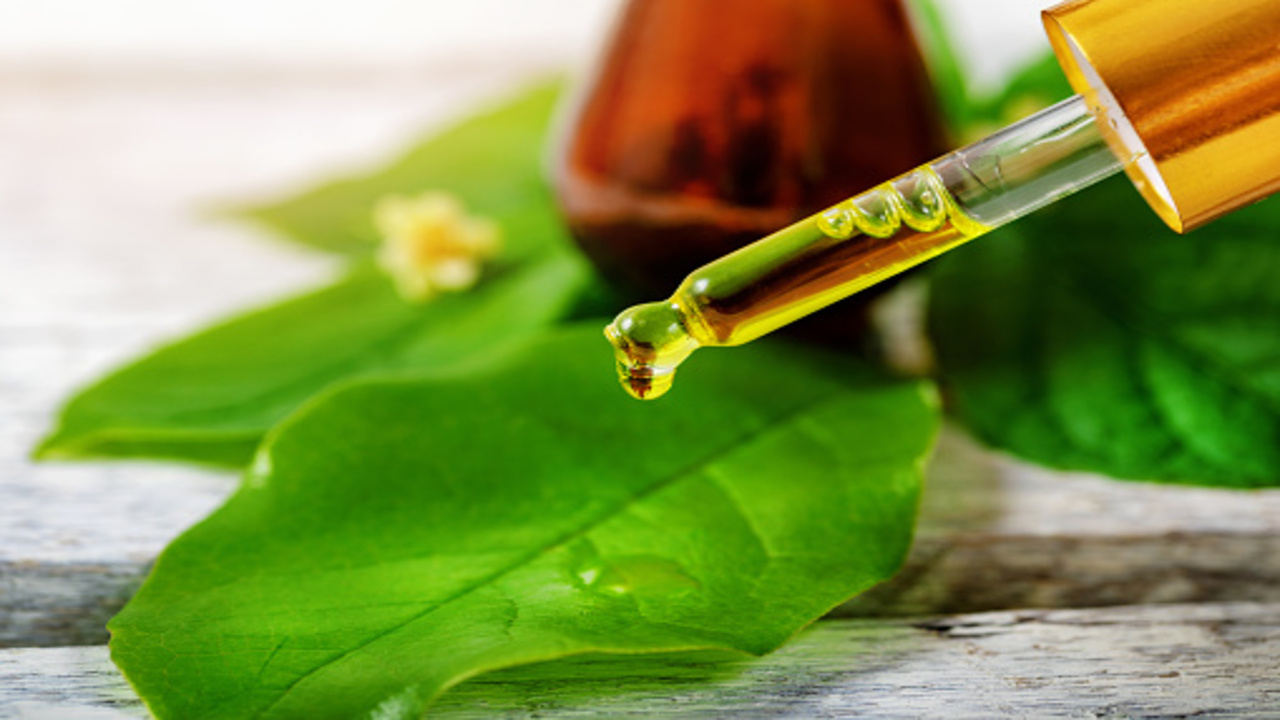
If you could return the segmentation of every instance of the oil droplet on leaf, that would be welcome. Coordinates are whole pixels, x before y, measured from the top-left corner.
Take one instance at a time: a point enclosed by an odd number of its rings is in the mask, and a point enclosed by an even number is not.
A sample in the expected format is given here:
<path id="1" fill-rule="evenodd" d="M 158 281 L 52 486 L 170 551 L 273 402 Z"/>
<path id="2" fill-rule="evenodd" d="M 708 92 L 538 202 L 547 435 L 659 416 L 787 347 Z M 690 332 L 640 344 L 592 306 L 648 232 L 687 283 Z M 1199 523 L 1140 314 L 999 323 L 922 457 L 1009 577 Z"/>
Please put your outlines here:
<path id="1" fill-rule="evenodd" d="M 592 562 L 577 570 L 575 574 L 585 588 L 598 592 L 614 595 L 633 594 L 647 596 L 667 594 L 697 589 L 701 584 L 689 575 L 679 563 L 661 557 L 649 555 L 635 555 L 613 558 L 606 561 L 594 557 Z"/>

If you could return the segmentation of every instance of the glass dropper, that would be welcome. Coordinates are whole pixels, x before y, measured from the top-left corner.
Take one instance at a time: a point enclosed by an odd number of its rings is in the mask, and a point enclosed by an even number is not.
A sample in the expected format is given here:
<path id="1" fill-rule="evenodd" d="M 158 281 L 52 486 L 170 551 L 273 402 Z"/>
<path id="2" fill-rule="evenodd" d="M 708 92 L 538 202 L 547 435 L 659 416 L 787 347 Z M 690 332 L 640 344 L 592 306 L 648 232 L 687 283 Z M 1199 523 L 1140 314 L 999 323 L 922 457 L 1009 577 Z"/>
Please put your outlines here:
<path id="1" fill-rule="evenodd" d="M 615 350 L 622 385 L 637 398 L 654 398 L 669 390 L 676 367 L 698 347 L 741 345 L 1123 170 L 1155 212 L 1173 229 L 1183 233 L 1280 191 L 1280 72 L 1274 28 L 1280 27 L 1280 0 L 1069 0 L 1042 13 L 1051 44 L 1077 96 L 802 221 L 691 273 L 670 299 L 626 309 L 605 331 Z"/>
<path id="2" fill-rule="evenodd" d="M 626 391 L 640 399 L 654 399 L 669 390 L 677 366 L 699 347 L 742 345 L 1115 174 L 1138 157 L 1122 157 L 1107 143 L 1097 124 L 1108 116 L 1098 104 L 1078 95 L 797 223 L 692 272 L 668 300 L 635 306 L 621 313 L 604 331 L 615 350 L 619 377 Z"/>

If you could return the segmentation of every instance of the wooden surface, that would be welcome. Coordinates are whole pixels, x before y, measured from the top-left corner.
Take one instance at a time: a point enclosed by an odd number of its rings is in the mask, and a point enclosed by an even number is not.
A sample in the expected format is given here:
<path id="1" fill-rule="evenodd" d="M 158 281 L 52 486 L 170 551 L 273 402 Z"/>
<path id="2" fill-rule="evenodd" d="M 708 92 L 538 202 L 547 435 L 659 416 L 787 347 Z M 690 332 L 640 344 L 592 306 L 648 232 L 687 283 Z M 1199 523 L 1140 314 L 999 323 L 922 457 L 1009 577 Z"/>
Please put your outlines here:
<path id="1" fill-rule="evenodd" d="M 233 476 L 148 464 L 32 465 L 25 456 L 71 388 L 164 338 L 235 309 L 321 281 L 335 270 L 330 261 L 210 219 L 204 208 L 256 193 L 277 191 L 380 158 L 464 104 L 494 93 L 523 76 L 498 63 L 441 75 L 436 69 L 307 74 L 298 70 L 249 77 L 216 72 L 0 74 L 0 649 L 0 717 L 112 717 L 143 712 L 105 658 L 103 623 L 128 597 L 163 544 L 218 505 L 236 484 Z M 950 428 L 933 463 L 918 544 L 899 579 L 837 610 L 837 615 L 879 619 L 825 621 L 776 656 L 698 679 L 680 671 L 563 683 L 509 677 L 476 681 L 447 699 L 443 708 L 458 715 L 573 715 L 597 712 L 691 715 L 878 715 L 1153 717 L 1266 715 L 1279 707 L 1280 494 L 1150 486 L 1042 470 L 981 449 Z M 1015 609 L 1011 612 L 938 620 L 938 614 Z"/>
<path id="2" fill-rule="evenodd" d="M 585 717 L 634 715 L 687 718 L 738 717 L 940 717 L 1229 718 L 1280 710 L 1280 681 L 1276 678 L 1280 644 L 1280 603 L 1128 607 L 1107 609 L 989 613 L 918 622 L 831 620 L 819 623 L 775 654 L 762 661 L 692 665 L 655 659 L 614 664 L 597 659 L 570 661 L 484 676 L 448 693 L 434 709 L 433 718 Z M 102 647 L 0 650 L 0 718 L 55 717 L 71 720 L 145 717 L 145 711 L 112 668 Z"/>

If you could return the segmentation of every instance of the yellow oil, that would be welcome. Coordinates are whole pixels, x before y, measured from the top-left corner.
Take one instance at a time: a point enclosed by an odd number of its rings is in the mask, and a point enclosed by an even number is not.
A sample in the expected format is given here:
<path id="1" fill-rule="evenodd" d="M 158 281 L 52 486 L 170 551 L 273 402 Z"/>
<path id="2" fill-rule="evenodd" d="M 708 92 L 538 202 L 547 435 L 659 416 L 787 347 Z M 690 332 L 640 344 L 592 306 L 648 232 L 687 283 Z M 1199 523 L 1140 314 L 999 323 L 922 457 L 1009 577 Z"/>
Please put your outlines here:
<path id="1" fill-rule="evenodd" d="M 924 166 L 799 222 L 689 274 L 670 300 L 636 306 L 621 313 L 604 332 L 614 346 L 620 381 L 629 393 L 640 399 L 654 399 L 670 389 L 676 367 L 698 347 L 742 345 L 983 234 L 990 229 L 967 215 L 932 168 Z"/>

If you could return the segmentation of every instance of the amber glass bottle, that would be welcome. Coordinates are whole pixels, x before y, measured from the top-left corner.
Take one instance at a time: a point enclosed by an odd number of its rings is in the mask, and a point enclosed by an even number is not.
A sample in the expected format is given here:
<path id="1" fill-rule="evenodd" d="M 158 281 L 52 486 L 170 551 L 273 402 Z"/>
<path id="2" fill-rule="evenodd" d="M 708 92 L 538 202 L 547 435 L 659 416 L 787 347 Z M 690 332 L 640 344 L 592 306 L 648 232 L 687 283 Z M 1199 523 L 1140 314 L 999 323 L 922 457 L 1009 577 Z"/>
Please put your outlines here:
<path id="1" fill-rule="evenodd" d="M 553 171 L 558 200 L 576 240 L 599 268 L 631 301 L 666 297 L 690 271 L 715 258 L 934 157 L 943 149 L 943 138 L 925 70 L 900 0 L 631 0 L 623 7 L 611 39 L 585 87 L 580 88 Z M 842 326 L 857 325 L 849 311 Z"/>

